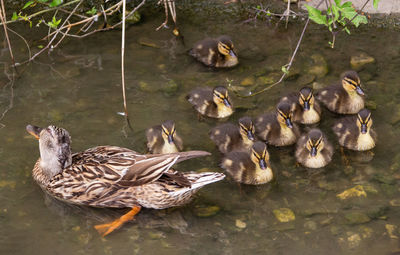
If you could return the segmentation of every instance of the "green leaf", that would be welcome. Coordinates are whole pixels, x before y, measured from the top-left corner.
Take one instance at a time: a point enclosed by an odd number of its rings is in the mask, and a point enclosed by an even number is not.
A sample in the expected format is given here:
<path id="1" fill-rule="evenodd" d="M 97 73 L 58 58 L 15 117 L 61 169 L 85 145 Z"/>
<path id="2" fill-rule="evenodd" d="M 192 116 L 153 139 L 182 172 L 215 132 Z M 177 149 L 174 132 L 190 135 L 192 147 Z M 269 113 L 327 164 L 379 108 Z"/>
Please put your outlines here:
<path id="1" fill-rule="evenodd" d="M 27 2 L 26 2 L 22 9 L 24 9 L 30 6 L 35 2 L 33 1 L 29 1 Z"/>
<path id="2" fill-rule="evenodd" d="M 97 13 L 97 9 L 94 7 L 92 7 L 92 9 L 86 12 L 86 14 L 91 15 L 93 15 Z"/>
<path id="3" fill-rule="evenodd" d="M 282 72 L 286 74 L 287 76 L 289 73 L 289 72 L 286 66 L 287 65 L 285 65 L 281 67 Z"/>
<path id="4" fill-rule="evenodd" d="M 305 5 L 308 11 L 309 17 L 312 20 L 316 23 L 318 24 L 322 24 L 327 26 L 328 25 L 326 17 L 326 15 L 322 15 L 320 10 L 317 9 L 311 6 L 307 5 Z"/>
<path id="5" fill-rule="evenodd" d="M 349 29 L 346 27 L 344 27 L 344 31 L 345 30 L 347 34 L 351 34 Z"/>
<path id="6" fill-rule="evenodd" d="M 378 7 L 378 3 L 381 1 L 379 0 L 373 0 L 373 6 L 376 10 Z"/>
<path id="7" fill-rule="evenodd" d="M 335 22 L 337 20 L 338 20 L 340 15 L 339 14 L 339 10 L 337 6 L 336 5 L 332 5 L 332 13 L 334 17 Z M 340 0 L 339 1 L 340 3 Z"/>
<path id="8" fill-rule="evenodd" d="M 51 7 L 55 7 L 60 5 L 61 3 L 62 5 L 63 0 L 54 0 L 48 5 Z"/>
<path id="9" fill-rule="evenodd" d="M 367 24 L 368 22 L 367 18 L 365 18 L 367 17 L 363 15 L 359 15 L 353 19 L 352 23 L 357 27 L 361 24 Z"/>
<path id="10" fill-rule="evenodd" d="M 16 12 L 13 12 L 13 14 L 11 20 L 13 21 L 18 19 L 18 16 Z"/>
<path id="11" fill-rule="evenodd" d="M 41 49 L 45 46 L 41 45 L 36 46 L 40 49 Z"/>
<path id="12" fill-rule="evenodd" d="M 335 4 L 338 6 L 340 6 L 341 2 L 341 0 L 335 0 Z"/>
<path id="13" fill-rule="evenodd" d="M 354 8 L 352 6 L 352 2 L 344 2 L 346 3 L 342 3 L 344 4 L 339 7 L 341 8 L 348 8 L 349 7 Z"/>
<path id="14" fill-rule="evenodd" d="M 44 3 L 48 2 L 48 0 L 35 0 L 40 3 Z"/>
<path id="15" fill-rule="evenodd" d="M 49 26 L 55 29 L 56 29 L 59 24 L 60 24 L 61 20 L 61 19 L 58 20 L 54 17 L 56 16 L 53 16 L 52 21 L 47 23 Z"/>

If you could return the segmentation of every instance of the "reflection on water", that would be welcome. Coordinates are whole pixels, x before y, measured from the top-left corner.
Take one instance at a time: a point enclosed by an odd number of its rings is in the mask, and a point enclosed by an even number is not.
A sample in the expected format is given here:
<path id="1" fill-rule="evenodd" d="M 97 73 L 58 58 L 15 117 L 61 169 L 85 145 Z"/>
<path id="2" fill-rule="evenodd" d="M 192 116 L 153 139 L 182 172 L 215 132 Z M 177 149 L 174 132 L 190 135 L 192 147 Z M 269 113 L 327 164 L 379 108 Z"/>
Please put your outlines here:
<path id="1" fill-rule="evenodd" d="M 66 128 L 72 136 L 74 152 L 97 145 L 110 144 L 145 152 L 145 129 L 168 118 L 175 120 L 186 149 L 200 149 L 212 152 L 213 156 L 184 163 L 177 167 L 182 170 L 208 168 L 219 172 L 220 155 L 208 136 L 208 131 L 220 121 L 207 119 L 199 123 L 196 113 L 185 100 L 186 93 L 196 86 L 227 85 L 229 79 L 233 89 L 242 93 L 261 88 L 264 83 L 279 76 L 282 65 L 286 63 L 296 43 L 301 26 L 291 25 L 288 31 L 226 21 L 196 23 L 188 17 L 180 17 L 185 40 L 185 47 L 171 35 L 170 31 L 153 31 L 161 21 L 148 18 L 145 23 L 131 28 L 127 31 L 126 64 L 126 77 L 128 105 L 133 131 L 125 129 L 122 117 L 116 114 L 122 109 L 120 82 L 120 44 L 118 31 L 97 34 L 87 39 L 65 42 L 62 48 L 26 67 L 22 75 L 14 84 L 14 105 L 2 121 L 5 126 L 0 131 L 0 253 L 5 254 L 31 254 L 33 250 L 46 254 L 241 254 L 246 253 L 297 254 L 382 254 L 398 252 L 400 194 L 398 186 L 400 162 L 399 145 L 396 138 L 399 134 L 400 113 L 398 68 L 400 64 L 399 34 L 394 31 L 360 28 L 350 36 L 340 35 L 333 51 L 327 44 L 329 35 L 315 26 L 309 29 L 293 67 L 293 75 L 284 83 L 261 95 L 246 99 L 234 97 L 234 104 L 239 107 L 229 121 L 235 121 L 244 115 L 255 116 L 272 109 L 280 97 L 307 84 L 318 86 L 336 81 L 341 72 L 350 68 L 350 57 L 364 52 L 376 58 L 374 65 L 359 72 L 369 97 L 369 105 L 373 110 L 374 125 L 379 136 L 379 142 L 372 154 L 345 152 L 350 164 L 345 165 L 331 128 L 337 116 L 325 110 L 319 126 L 335 146 L 333 161 L 324 169 L 310 170 L 296 165 L 293 148 L 270 148 L 271 159 L 276 178 L 272 183 L 255 187 L 239 186 L 229 180 L 210 185 L 202 190 L 192 203 L 184 207 L 158 211 L 144 209 L 134 221 L 103 240 L 93 229 L 94 225 L 120 215 L 125 210 L 113 210 L 69 207 L 49 200 L 31 178 L 31 169 L 39 154 L 37 142 L 24 132 L 27 123 L 45 126 L 51 123 Z M 186 54 L 191 44 L 206 36 L 214 36 L 227 33 L 232 36 L 240 57 L 240 65 L 233 69 L 214 71 L 195 62 Z M 361 184 L 367 195 L 343 200 L 335 195 Z M 277 220 L 273 211 L 282 208 L 290 208 L 296 216 L 294 221 L 282 223 Z M 1 83 L 1 111 L 8 105 L 10 90 Z M 309 71 L 317 65 L 326 75 Z M 16 46 L 17 56 L 22 57 L 24 53 Z M 155 47 L 144 46 L 151 42 Z"/>

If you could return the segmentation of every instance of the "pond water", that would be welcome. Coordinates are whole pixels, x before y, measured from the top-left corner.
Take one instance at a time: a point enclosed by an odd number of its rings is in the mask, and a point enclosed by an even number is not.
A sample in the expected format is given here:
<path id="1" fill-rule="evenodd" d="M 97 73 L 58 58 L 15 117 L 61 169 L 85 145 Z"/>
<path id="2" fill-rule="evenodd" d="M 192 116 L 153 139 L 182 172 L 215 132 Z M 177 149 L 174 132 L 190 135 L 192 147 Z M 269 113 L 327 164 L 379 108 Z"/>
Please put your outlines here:
<path id="1" fill-rule="evenodd" d="M 169 30 L 154 31 L 163 20 L 163 16 L 146 16 L 143 23 L 128 28 L 126 34 L 126 78 L 128 109 L 133 130 L 126 127 L 123 117 L 116 113 L 122 111 L 122 102 L 120 70 L 120 31 L 99 33 L 82 40 L 68 39 L 50 55 L 45 54 L 32 64 L 21 67 L 22 73 L 10 90 L 4 74 L 0 81 L 0 111 L 6 110 L 13 95 L 13 105 L 1 121 L 0 140 L 0 254 L 7 254 L 93 254 L 357 254 L 398 254 L 400 250 L 399 242 L 400 208 L 399 189 L 400 171 L 400 103 L 399 70 L 400 62 L 399 33 L 395 30 L 363 27 L 353 30 L 351 35 L 339 34 L 335 49 L 329 48 L 330 33 L 314 25 L 309 27 L 293 67 L 293 76 L 265 93 L 249 98 L 240 98 L 231 93 L 234 103 L 238 108 L 228 121 L 235 121 L 246 114 L 252 117 L 272 110 L 280 97 L 305 85 L 318 86 L 336 82 L 343 71 L 350 69 L 350 57 L 365 53 L 375 58 L 376 62 L 359 72 L 367 95 L 368 106 L 373 109 L 374 126 L 379 136 L 378 144 L 371 154 L 345 152 L 350 163 L 345 165 L 337 142 L 331 130 L 334 120 L 339 117 L 325 110 L 320 127 L 335 146 L 335 154 L 332 162 L 323 169 L 311 170 L 296 165 L 293 148 L 269 148 L 275 179 L 272 183 L 258 186 L 239 186 L 228 179 L 203 188 L 191 203 L 183 207 L 164 210 L 142 210 L 135 220 L 104 239 L 92 227 L 117 217 L 127 210 L 92 209 L 70 207 L 47 198 L 32 179 L 31 170 L 39 155 L 38 144 L 25 130 L 27 123 L 42 126 L 53 124 L 66 128 L 72 136 L 72 149 L 76 152 L 98 145 L 110 144 L 145 152 L 145 129 L 166 119 L 174 119 L 177 124 L 177 131 L 183 139 L 185 150 L 196 149 L 210 151 L 212 156 L 182 163 L 176 167 L 182 171 L 208 169 L 218 172 L 221 155 L 208 137 L 209 129 L 222 122 L 208 119 L 200 121 L 185 97 L 190 90 L 198 86 L 229 85 L 243 93 L 266 86 L 258 83 L 261 77 L 278 79 L 282 65 L 287 63 L 300 35 L 302 24 L 290 24 L 288 29 L 269 27 L 261 22 L 244 24 L 237 20 L 215 17 L 211 19 L 193 18 L 189 15 L 179 17 L 185 44 L 175 38 Z M 194 42 L 208 36 L 217 36 L 221 34 L 231 34 L 240 58 L 240 65 L 232 69 L 215 71 L 201 65 L 188 56 L 187 51 Z M 337 195 L 360 184 L 366 192 L 366 196 L 340 200 Z M 273 210 L 288 208 L 294 212 L 296 220 L 286 223 L 277 221 Z M 317 78 L 308 71 L 316 66 L 325 70 L 324 61 L 313 63 L 312 57 L 325 59 L 329 72 Z M 12 37 L 17 58 L 21 60 L 27 56 L 26 50 L 16 37 Z M 8 55 L 3 49 L 0 61 L 8 61 Z M 239 85 L 245 78 L 250 82 L 250 88 Z M 157 47 L 143 46 L 150 43 Z"/>

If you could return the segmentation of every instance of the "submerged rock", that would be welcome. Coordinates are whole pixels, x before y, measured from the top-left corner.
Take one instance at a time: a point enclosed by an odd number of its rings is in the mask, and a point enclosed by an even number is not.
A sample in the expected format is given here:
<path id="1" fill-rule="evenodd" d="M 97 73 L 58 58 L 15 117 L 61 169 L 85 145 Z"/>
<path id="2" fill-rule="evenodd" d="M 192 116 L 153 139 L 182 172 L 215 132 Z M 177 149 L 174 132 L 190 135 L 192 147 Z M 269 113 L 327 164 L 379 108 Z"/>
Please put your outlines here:
<path id="1" fill-rule="evenodd" d="M 350 62 L 352 69 L 359 71 L 367 64 L 374 63 L 375 61 L 375 59 L 371 56 L 370 56 L 365 53 L 361 53 L 360 55 L 354 56 L 351 57 Z"/>
<path id="2" fill-rule="evenodd" d="M 316 76 L 312 74 L 307 74 L 300 76 L 300 77 L 297 81 L 298 84 L 302 86 L 304 86 L 311 83 L 315 80 Z"/>
<path id="3" fill-rule="evenodd" d="M 126 23 L 129 24 L 135 24 L 139 22 L 140 22 L 141 18 L 141 14 L 137 11 L 132 14 L 131 16 L 127 17 L 127 15 L 131 12 L 127 10 L 126 11 L 125 13 L 126 17 Z M 122 14 L 121 12 L 120 17 L 122 20 Z"/>
<path id="4" fill-rule="evenodd" d="M 287 222 L 295 220 L 295 215 L 293 211 L 291 209 L 287 208 L 279 208 L 281 209 L 277 209 L 273 210 L 273 212 L 278 221 L 283 222 Z"/>
<path id="5" fill-rule="evenodd" d="M 276 82 L 280 79 L 281 75 L 280 73 L 276 72 L 272 72 L 267 75 L 258 77 L 257 82 L 258 85 L 268 85 L 272 84 Z"/>
<path id="6" fill-rule="evenodd" d="M 246 228 L 247 224 L 246 226 L 246 223 L 239 219 L 236 219 L 235 224 L 236 227 L 242 229 Z"/>
<path id="7" fill-rule="evenodd" d="M 216 206 L 209 206 L 207 207 L 197 207 L 193 210 L 195 210 L 195 215 L 199 217 L 210 217 L 215 215 L 220 211 L 220 207 Z"/>
<path id="8" fill-rule="evenodd" d="M 245 78 L 241 81 L 240 85 L 243 86 L 251 86 L 255 84 L 255 80 L 253 76 L 249 76 Z"/>
<path id="9" fill-rule="evenodd" d="M 350 225 L 357 224 L 361 224 L 366 223 L 372 220 L 371 219 L 369 216 L 361 212 L 350 212 L 345 215 L 345 219 L 347 220 L 347 224 L 352 224 Z"/>
<path id="10" fill-rule="evenodd" d="M 341 193 L 337 195 L 337 197 L 343 200 L 354 197 L 358 197 L 362 196 L 367 197 L 367 195 L 365 191 L 363 186 L 359 185 L 358 185 L 354 187 L 346 190 Z"/>
<path id="11" fill-rule="evenodd" d="M 178 83 L 171 79 L 172 80 L 170 80 L 162 86 L 161 91 L 169 95 L 173 95 L 177 90 L 178 92 L 179 87 Z"/>
<path id="12" fill-rule="evenodd" d="M 394 225 L 388 224 L 386 224 L 385 227 L 388 234 L 390 238 L 394 239 L 398 239 L 398 236 L 394 234 L 398 231 L 397 230 L 398 227 Z"/>
<path id="13" fill-rule="evenodd" d="M 322 77 L 326 76 L 329 70 L 328 65 L 325 59 L 322 55 L 318 54 L 314 54 L 311 56 L 312 64 L 307 68 L 306 73 L 313 75 L 314 75 L 318 78 L 322 78 Z"/>
<path id="14" fill-rule="evenodd" d="M 138 43 L 143 46 L 154 48 L 161 48 L 161 46 L 152 40 L 148 38 L 144 37 L 141 37 L 138 39 Z"/>

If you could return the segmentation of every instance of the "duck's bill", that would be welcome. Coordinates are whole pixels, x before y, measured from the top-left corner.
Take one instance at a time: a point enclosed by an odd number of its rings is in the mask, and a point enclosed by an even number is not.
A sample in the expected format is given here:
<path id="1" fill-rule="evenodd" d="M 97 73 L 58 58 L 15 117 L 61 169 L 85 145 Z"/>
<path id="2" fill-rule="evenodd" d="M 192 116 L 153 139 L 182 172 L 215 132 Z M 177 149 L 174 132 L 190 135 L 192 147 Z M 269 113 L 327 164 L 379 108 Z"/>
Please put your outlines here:
<path id="1" fill-rule="evenodd" d="M 232 50 L 230 50 L 229 53 L 229 55 L 233 57 L 237 57 L 236 53 Z"/>
<path id="2" fill-rule="evenodd" d="M 264 159 L 260 159 L 259 164 L 260 168 L 264 170 L 265 168 L 266 170 L 266 161 Z"/>
<path id="3" fill-rule="evenodd" d="M 247 131 L 247 136 L 249 140 L 254 141 L 255 139 L 254 135 L 252 131 Z"/>
<path id="4" fill-rule="evenodd" d="M 286 119 L 286 124 L 288 128 L 292 128 L 293 127 L 292 123 L 290 119 Z"/>
<path id="5" fill-rule="evenodd" d="M 361 87 L 359 85 L 358 87 L 357 85 L 356 90 L 359 95 L 364 95 L 365 94 Z"/>
<path id="6" fill-rule="evenodd" d="M 315 147 L 311 147 L 311 152 L 310 153 L 312 157 L 315 157 L 317 153 L 317 149 Z"/>
<path id="7" fill-rule="evenodd" d="M 367 133 L 367 125 L 365 124 L 361 124 L 361 133 L 363 134 Z"/>
<path id="8" fill-rule="evenodd" d="M 223 100 L 225 101 L 223 101 L 225 105 L 225 106 L 230 107 L 231 107 L 231 106 L 230 102 L 226 99 Z"/>
<path id="9" fill-rule="evenodd" d="M 310 105 L 308 101 L 305 101 L 304 104 L 304 110 L 309 110 L 310 109 Z"/>
<path id="10" fill-rule="evenodd" d="M 170 144 L 174 143 L 174 140 L 172 135 L 168 135 L 168 141 Z"/>
<path id="11" fill-rule="evenodd" d="M 27 132 L 33 136 L 37 139 L 39 140 L 40 136 L 40 132 L 42 131 L 42 128 L 35 126 L 31 125 L 27 125 L 26 128 Z"/>

